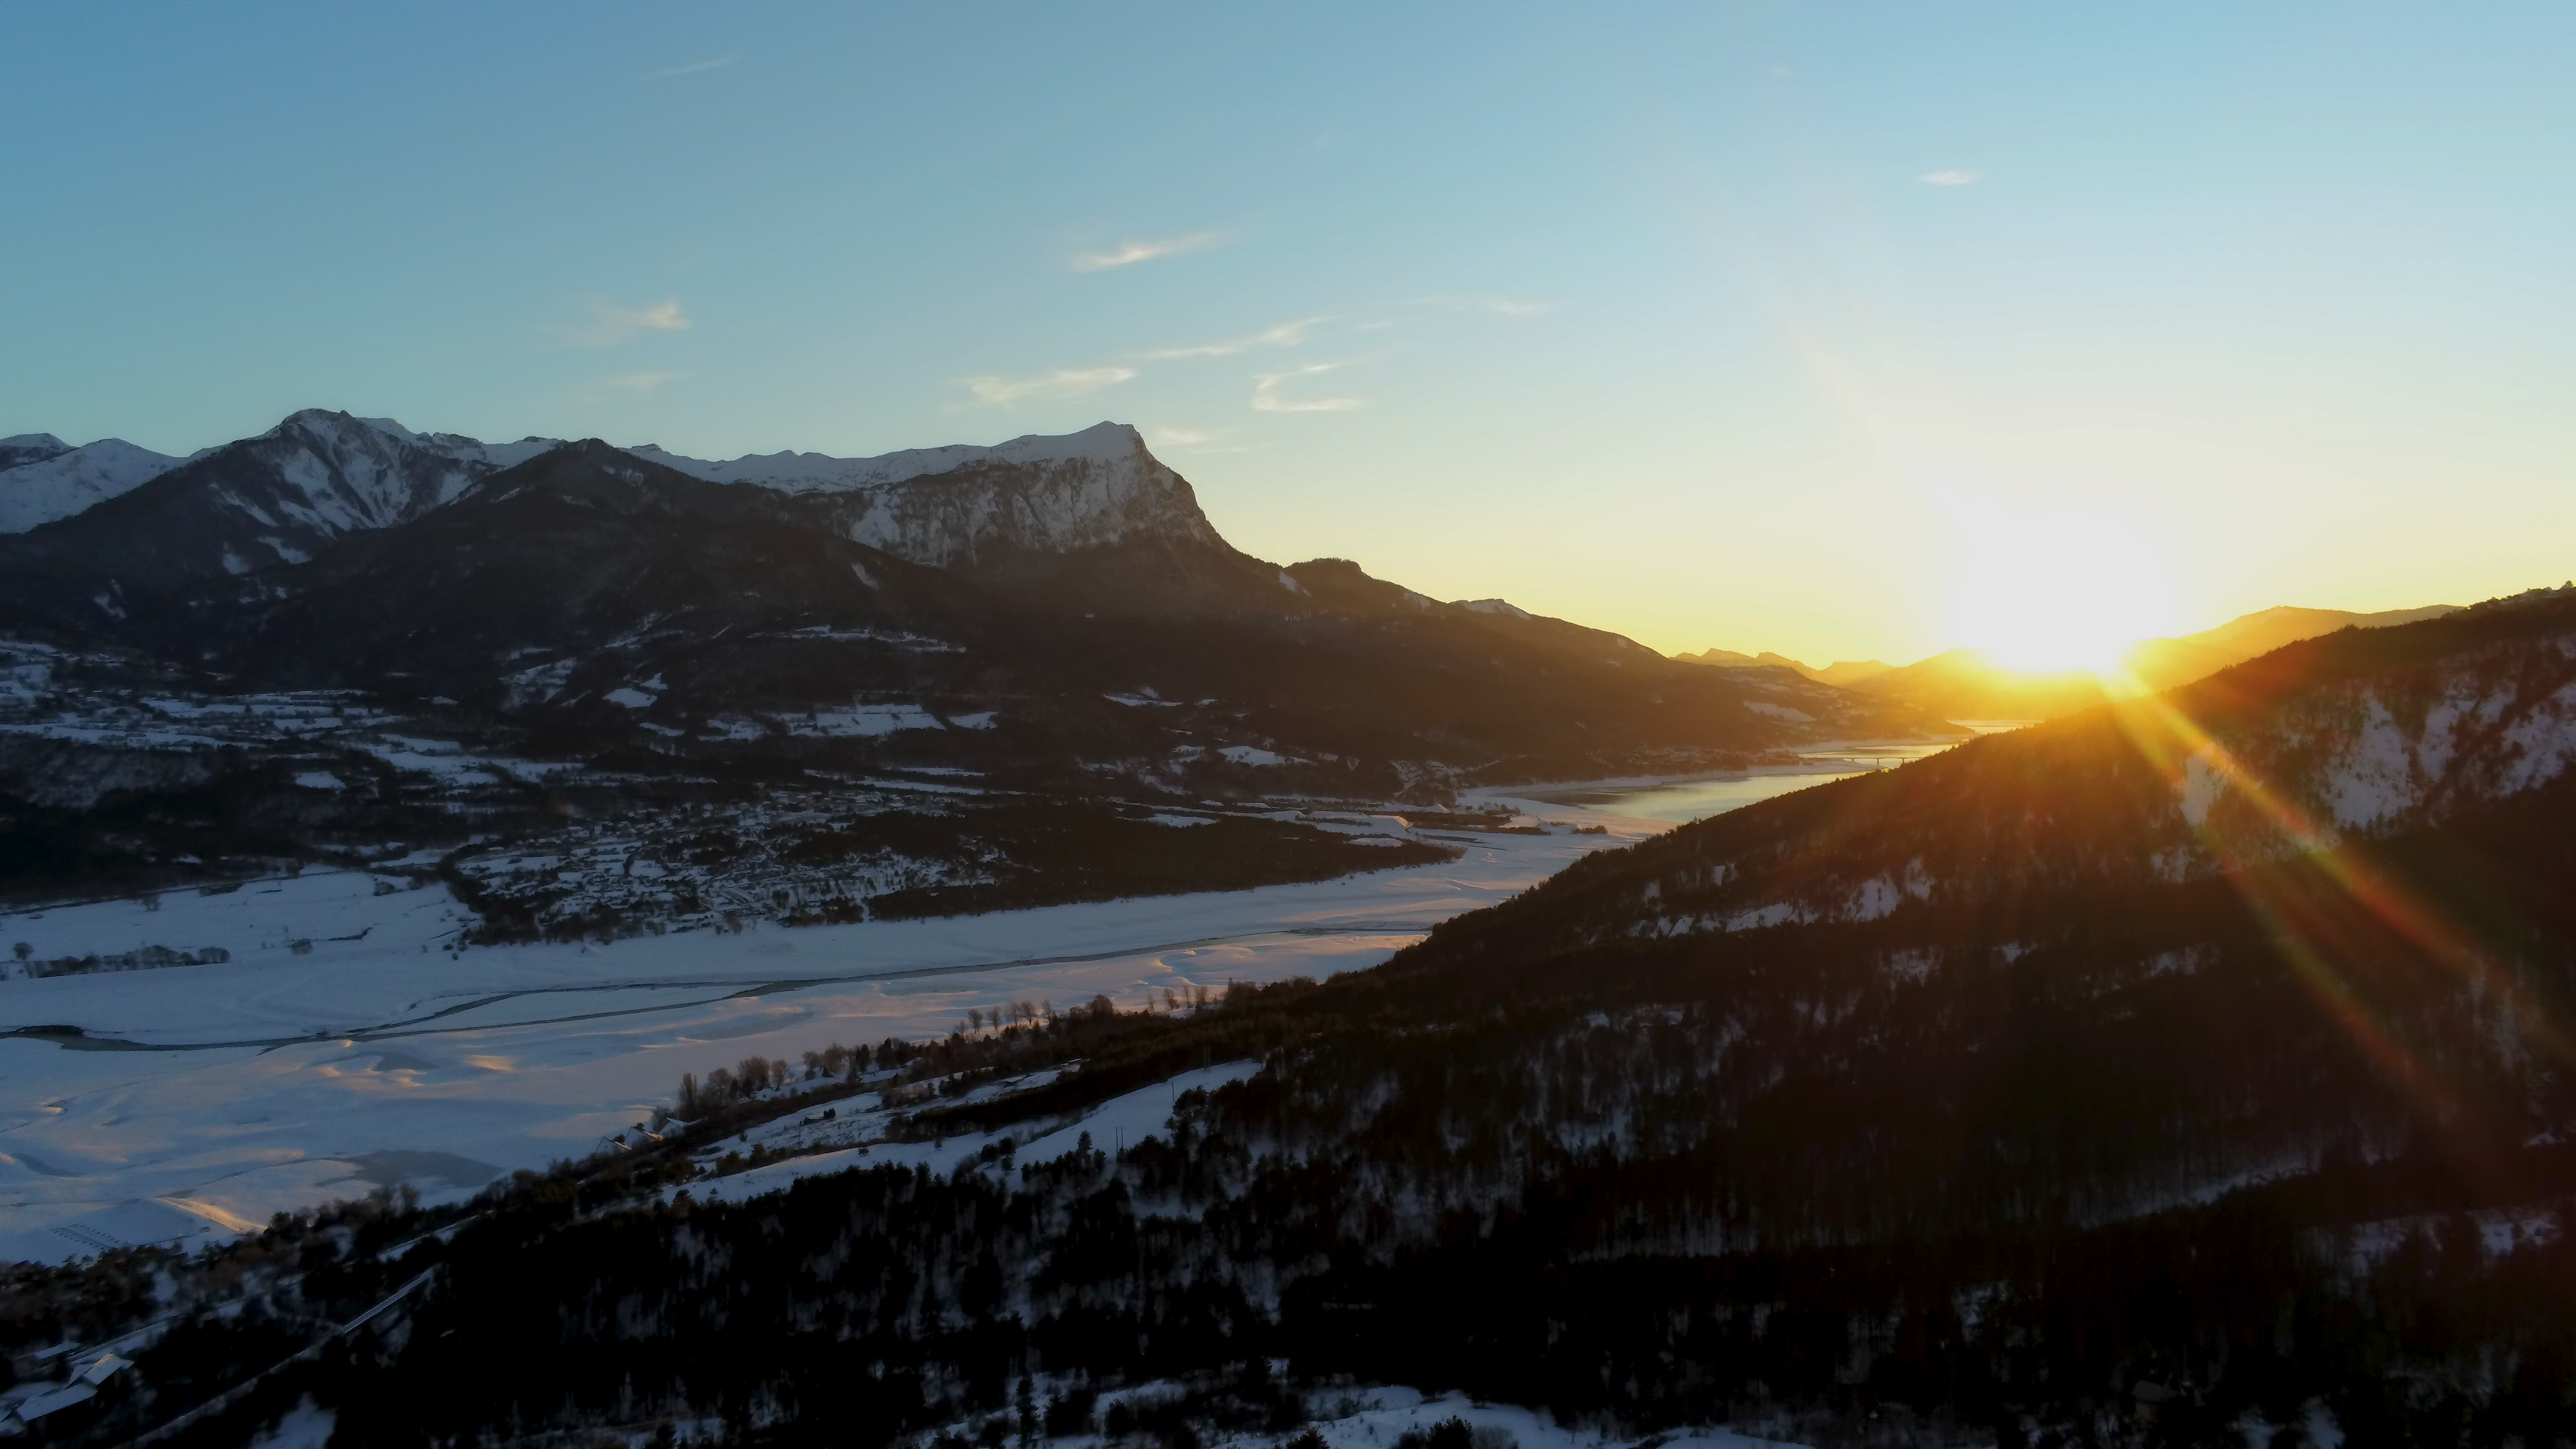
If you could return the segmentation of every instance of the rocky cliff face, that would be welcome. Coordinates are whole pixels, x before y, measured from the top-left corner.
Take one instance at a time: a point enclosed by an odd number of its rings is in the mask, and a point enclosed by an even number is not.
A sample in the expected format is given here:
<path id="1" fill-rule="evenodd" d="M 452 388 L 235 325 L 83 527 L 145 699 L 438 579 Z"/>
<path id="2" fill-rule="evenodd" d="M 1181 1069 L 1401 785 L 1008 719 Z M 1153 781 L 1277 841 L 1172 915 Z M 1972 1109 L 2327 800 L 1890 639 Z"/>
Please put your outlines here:
<path id="1" fill-rule="evenodd" d="M 706 481 L 749 484 L 809 498 L 852 540 L 921 564 L 947 568 L 970 567 L 995 555 L 1017 551 L 1063 553 L 1149 541 L 1200 547 L 1224 547 L 1187 482 L 1153 456 L 1133 426 L 1104 422 L 1072 435 L 1023 437 L 994 447 L 954 446 L 853 459 L 786 453 L 714 462 L 679 457 L 648 446 L 630 451 Z"/>

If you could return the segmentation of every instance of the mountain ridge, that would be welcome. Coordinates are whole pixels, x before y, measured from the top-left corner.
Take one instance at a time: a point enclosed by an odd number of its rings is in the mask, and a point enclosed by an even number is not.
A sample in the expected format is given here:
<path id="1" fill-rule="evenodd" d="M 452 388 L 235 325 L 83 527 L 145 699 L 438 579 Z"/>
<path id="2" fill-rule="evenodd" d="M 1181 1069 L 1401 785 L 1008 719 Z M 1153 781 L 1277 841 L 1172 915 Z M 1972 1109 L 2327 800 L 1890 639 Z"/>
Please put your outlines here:
<path id="1" fill-rule="evenodd" d="M 2025 671 L 2003 665 L 1974 647 L 1955 648 L 1900 667 L 1876 662 L 1838 662 L 1822 670 L 1768 651 L 1756 657 L 1721 649 L 1672 656 L 1679 661 L 1722 668 L 1782 667 L 1817 681 L 1907 702 L 1946 718 L 1986 720 L 2054 718 L 2107 701 L 2176 687 L 2294 642 L 2349 628 L 2383 628 L 2456 612 L 2457 605 L 2438 605 L 2364 613 L 2283 605 L 2245 614 L 2193 635 L 2142 641 L 2125 653 L 2122 671 Z"/>
<path id="2" fill-rule="evenodd" d="M 112 437 L 74 448 L 48 435 L 23 435 L 0 444 L 0 535 L 21 533 L 57 518 L 69 516 L 130 491 L 189 460 L 156 453 Z M 30 444 L 13 448 L 10 444 L 25 444 L 32 436 L 52 445 Z"/>
<path id="3" fill-rule="evenodd" d="M 865 488 L 791 490 L 705 480 L 597 439 L 498 445 L 312 412 L 0 546 L 0 892 L 220 880 L 280 859 L 345 860 L 387 839 L 435 840 L 456 859 L 451 885 L 501 934 L 698 928 L 711 901 L 782 921 L 1037 899 L 1110 878 L 1035 869 L 1068 840 L 1130 830 L 1115 812 L 1260 799 L 1445 805 L 1470 783 L 1741 770 L 1817 739 L 1938 735 L 1939 722 L 1774 670 L 1749 678 L 1675 664 L 1625 637 L 1483 599 L 1444 604 L 1336 559 L 1280 566 L 1234 550 L 1130 429 L 1090 430 L 1079 457 L 1000 462 L 986 458 Z M 612 873 L 572 886 L 487 843 L 512 838 L 666 853 L 663 886 Z M 1350 857 L 1281 835 L 1158 881 L 1243 881 Z M 977 781 L 951 806 L 872 781 L 923 770 Z M 980 820 L 1016 821 L 998 878 L 977 883 Z M 687 844 L 700 815 L 727 820 L 739 850 Z M 809 840 L 813 810 L 848 822 Z"/>

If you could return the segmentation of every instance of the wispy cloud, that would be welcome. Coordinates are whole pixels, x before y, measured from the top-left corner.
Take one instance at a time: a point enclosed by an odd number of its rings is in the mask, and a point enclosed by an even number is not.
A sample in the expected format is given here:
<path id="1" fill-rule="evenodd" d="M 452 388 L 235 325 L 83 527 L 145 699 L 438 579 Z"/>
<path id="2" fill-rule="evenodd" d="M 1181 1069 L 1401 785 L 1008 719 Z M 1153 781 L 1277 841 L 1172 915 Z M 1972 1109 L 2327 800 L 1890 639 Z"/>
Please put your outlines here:
<path id="1" fill-rule="evenodd" d="M 1180 359 L 1230 356 L 1261 346 L 1285 347 L 1299 345 L 1307 339 L 1313 329 L 1329 319 L 1311 318 L 1283 324 L 1249 336 L 1205 344 L 1161 349 L 1142 354 L 1149 359 Z"/>
<path id="2" fill-rule="evenodd" d="M 1251 403 L 1253 410 L 1267 412 L 1335 412 L 1356 410 L 1366 406 L 1366 400 L 1352 397 L 1296 398 L 1280 396 L 1279 389 L 1283 384 L 1333 371 L 1347 365 L 1344 361 L 1316 364 L 1257 375 Z"/>
<path id="3" fill-rule="evenodd" d="M 555 325 L 555 334 L 571 346 L 610 348 L 649 331 L 685 331 L 693 325 L 675 298 L 647 307 L 625 308 L 594 300 L 588 304 L 588 316 L 584 322 Z"/>
<path id="4" fill-rule="evenodd" d="M 638 371 L 611 376 L 602 380 L 606 386 L 642 395 L 654 394 L 667 383 L 683 375 L 675 371 Z"/>
<path id="5" fill-rule="evenodd" d="M 1153 448 L 1161 453 L 1200 456 L 1244 453 L 1254 450 L 1234 440 L 1234 429 L 1209 429 L 1162 425 L 1149 428 L 1146 433 Z"/>
<path id="6" fill-rule="evenodd" d="M 1479 312 L 1514 318 L 1524 318 L 1544 315 L 1555 310 L 1556 304 L 1519 299 L 1500 295 L 1429 296 L 1415 300 L 1415 304 L 1455 312 Z"/>
<path id="7" fill-rule="evenodd" d="M 1925 184 L 1940 187 L 1951 187 L 1971 185 L 1980 179 L 1979 173 L 1973 170 L 1952 168 L 1935 170 L 1924 174 L 1918 179 Z"/>
<path id="8" fill-rule="evenodd" d="M 977 375 L 963 380 L 977 401 L 996 406 L 1011 406 L 1025 400 L 1069 398 L 1087 395 L 1129 380 L 1138 375 L 1133 368 L 1112 366 L 1082 369 L 1063 369 L 1028 377 L 1011 378 L 994 375 Z"/>
<path id="9" fill-rule="evenodd" d="M 1080 253 L 1071 259 L 1070 265 L 1076 271 L 1098 271 L 1116 269 L 1159 258 L 1204 250 L 1224 241 L 1224 234 L 1216 231 L 1204 231 L 1166 239 L 1147 241 L 1129 241 L 1108 250 Z"/>
<path id="10" fill-rule="evenodd" d="M 742 56 L 730 54 L 705 59 L 647 73 L 637 78 L 640 83 L 666 80 L 701 73 L 731 66 L 740 62 Z"/>

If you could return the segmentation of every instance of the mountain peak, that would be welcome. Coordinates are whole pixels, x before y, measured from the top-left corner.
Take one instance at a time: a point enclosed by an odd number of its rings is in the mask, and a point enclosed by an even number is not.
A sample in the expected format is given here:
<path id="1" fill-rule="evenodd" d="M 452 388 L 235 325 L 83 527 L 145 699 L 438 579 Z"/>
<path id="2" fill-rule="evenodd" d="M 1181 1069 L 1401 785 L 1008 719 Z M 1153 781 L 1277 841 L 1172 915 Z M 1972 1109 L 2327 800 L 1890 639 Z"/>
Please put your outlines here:
<path id="1" fill-rule="evenodd" d="M 1223 546 L 1187 483 L 1152 455 L 1133 424 L 1105 421 L 1067 435 L 1027 434 L 993 445 L 955 444 L 855 458 L 789 451 L 717 461 L 689 458 L 647 443 L 627 450 L 636 457 L 714 484 L 750 484 L 792 495 L 830 498 L 848 538 L 919 563 L 945 567 L 975 560 L 994 550 L 1059 553 L 1153 538 L 1196 545 Z"/>
<path id="2" fill-rule="evenodd" d="M 280 437 L 290 429 L 298 428 L 315 431 L 341 433 L 352 427 L 367 427 L 367 423 L 346 412 L 321 408 L 304 408 L 291 413 L 261 437 Z"/>
<path id="3" fill-rule="evenodd" d="M 56 448 L 21 458 L 0 473 L 0 534 L 16 534 L 83 511 L 92 506 L 131 491 L 185 461 L 144 449 L 120 439 L 107 438 L 76 448 Z M 0 457 L 6 457 L 8 449 L 30 437 L 60 443 L 49 434 L 23 435 L 0 444 Z"/>
<path id="4" fill-rule="evenodd" d="M 26 433 L 0 439 L 0 471 L 59 456 L 70 451 L 71 447 L 58 437 L 49 433 Z"/>

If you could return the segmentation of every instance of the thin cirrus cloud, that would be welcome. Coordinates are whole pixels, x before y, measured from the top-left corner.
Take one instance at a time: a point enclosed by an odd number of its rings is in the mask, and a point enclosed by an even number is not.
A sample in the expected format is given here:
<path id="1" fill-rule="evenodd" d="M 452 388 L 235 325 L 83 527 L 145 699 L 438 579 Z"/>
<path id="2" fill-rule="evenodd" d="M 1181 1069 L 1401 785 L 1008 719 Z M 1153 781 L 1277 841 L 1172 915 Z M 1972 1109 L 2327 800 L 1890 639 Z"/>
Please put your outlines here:
<path id="1" fill-rule="evenodd" d="M 1220 357 L 1234 355 L 1256 347 L 1271 346 L 1283 347 L 1299 345 L 1307 339 L 1313 329 L 1330 319 L 1310 318 L 1283 324 L 1249 336 L 1200 345 L 1165 348 L 1145 353 L 1146 358 L 1159 360 Z"/>
<path id="2" fill-rule="evenodd" d="M 1347 365 L 1344 361 L 1317 364 L 1256 375 L 1251 405 L 1255 411 L 1288 413 L 1353 411 L 1366 406 L 1366 400 L 1353 397 L 1299 397 L 1283 396 L 1280 390 L 1283 385 L 1333 371 Z"/>
<path id="3" fill-rule="evenodd" d="M 1129 241 L 1108 250 L 1079 253 L 1071 259 L 1070 266 L 1077 271 L 1101 271 L 1117 269 L 1160 258 L 1205 250 L 1224 241 L 1224 234 L 1216 231 L 1204 231 L 1171 238 L 1147 241 Z"/>
<path id="4" fill-rule="evenodd" d="M 1975 184 L 1980 178 L 1979 173 L 1973 170 L 1954 168 L 1947 168 L 1926 172 L 1918 178 L 1922 183 L 1938 187 L 1954 187 Z"/>
<path id="5" fill-rule="evenodd" d="M 742 56 L 729 54 L 705 59 L 650 72 L 638 77 L 639 83 L 667 80 L 711 71 L 735 65 L 741 61 Z"/>
<path id="6" fill-rule="evenodd" d="M 1087 395 L 1129 380 L 1138 375 L 1133 368 L 1112 366 L 1080 369 L 1062 369 L 1034 376 L 1014 378 L 986 374 L 964 379 L 966 387 L 979 402 L 989 405 L 1008 407 L 1027 400 L 1073 398 Z"/>
<path id="7" fill-rule="evenodd" d="M 693 325 L 676 299 L 645 307 L 625 308 L 594 300 L 589 304 L 587 318 L 580 323 L 558 324 L 553 330 L 567 345 L 598 348 L 616 346 L 649 332 L 686 331 Z"/>

